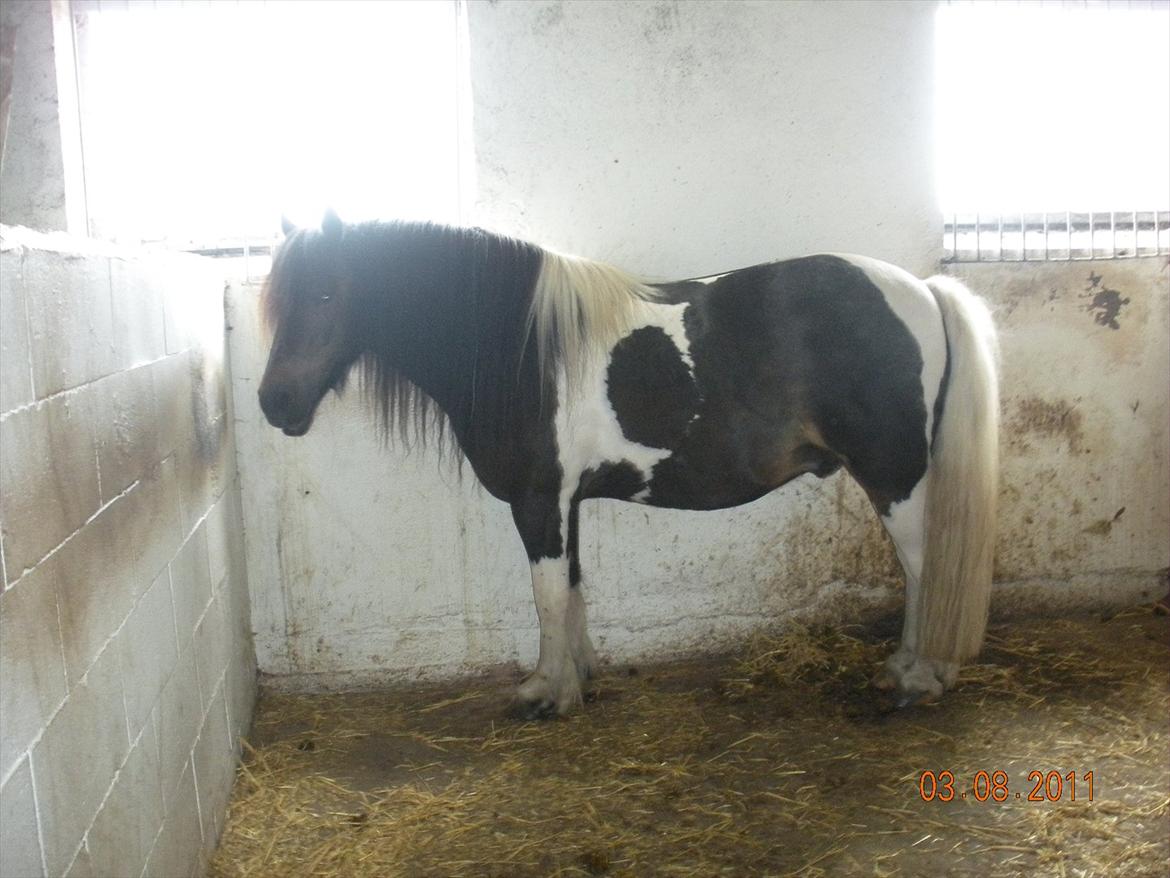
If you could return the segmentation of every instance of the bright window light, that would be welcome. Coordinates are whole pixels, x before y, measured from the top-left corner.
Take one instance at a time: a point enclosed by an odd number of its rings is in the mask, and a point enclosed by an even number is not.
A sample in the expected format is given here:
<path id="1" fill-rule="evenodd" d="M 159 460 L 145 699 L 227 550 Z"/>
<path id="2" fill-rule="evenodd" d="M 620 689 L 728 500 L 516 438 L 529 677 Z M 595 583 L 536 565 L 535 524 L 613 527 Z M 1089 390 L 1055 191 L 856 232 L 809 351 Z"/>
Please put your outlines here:
<path id="1" fill-rule="evenodd" d="M 982 3 L 942 5 L 937 17 L 937 151 L 938 187 L 943 215 L 1035 212 L 1162 210 L 1170 207 L 1170 10 L 1166 3 L 1054 4 Z"/>
<path id="2" fill-rule="evenodd" d="M 345 220 L 396 217 L 459 221 L 464 194 L 471 191 L 465 172 L 471 165 L 466 144 L 462 23 L 455 2 L 243 2 L 237 3 L 131 5 L 128 9 L 93 8 L 76 16 L 88 209 L 94 236 L 125 241 L 163 240 L 179 246 L 272 236 L 283 213 L 302 225 L 319 222 L 324 207 L 333 206 Z"/>

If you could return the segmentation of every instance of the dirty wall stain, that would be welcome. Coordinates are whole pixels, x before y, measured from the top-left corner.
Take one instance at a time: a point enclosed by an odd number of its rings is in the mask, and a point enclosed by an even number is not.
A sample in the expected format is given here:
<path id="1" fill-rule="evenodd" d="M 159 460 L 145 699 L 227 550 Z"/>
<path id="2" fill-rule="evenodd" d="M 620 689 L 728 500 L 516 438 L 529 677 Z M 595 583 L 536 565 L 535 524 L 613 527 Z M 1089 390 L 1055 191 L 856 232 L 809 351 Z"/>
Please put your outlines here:
<path id="1" fill-rule="evenodd" d="M 1016 401 L 1014 412 L 1006 424 L 1007 444 L 1018 451 L 1028 451 L 1031 447 L 1029 437 L 1038 436 L 1066 441 L 1069 452 L 1080 453 L 1084 446 L 1083 419 L 1077 408 L 1077 403 L 1064 400 L 1049 401 L 1039 397 L 1032 396 Z"/>
<path id="2" fill-rule="evenodd" d="M 1091 271 L 1088 280 L 1088 284 L 1082 298 L 1092 298 L 1089 303 L 1084 309 L 1093 314 L 1095 323 L 1116 330 L 1120 330 L 1120 325 L 1117 319 L 1123 307 L 1131 302 L 1130 298 L 1122 296 L 1122 292 L 1103 286 L 1103 276 Z"/>

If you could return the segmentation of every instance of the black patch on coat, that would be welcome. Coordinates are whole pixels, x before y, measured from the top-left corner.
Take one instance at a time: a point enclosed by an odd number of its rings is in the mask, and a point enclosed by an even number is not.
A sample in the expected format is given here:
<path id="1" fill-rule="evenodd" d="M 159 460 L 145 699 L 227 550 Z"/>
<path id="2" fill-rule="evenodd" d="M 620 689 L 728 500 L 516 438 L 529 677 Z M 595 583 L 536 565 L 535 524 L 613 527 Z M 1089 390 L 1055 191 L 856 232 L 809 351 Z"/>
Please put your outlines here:
<path id="1" fill-rule="evenodd" d="M 926 409 L 921 386 L 922 355 L 916 339 L 888 306 L 882 293 L 859 267 L 837 256 L 813 256 L 733 271 L 711 284 L 683 282 L 658 287 L 668 300 L 688 302 L 684 320 L 701 404 L 682 442 L 653 470 L 649 502 L 654 505 L 700 509 L 720 508 L 749 502 L 803 473 L 825 474 L 844 463 L 882 514 L 908 496 L 927 469 Z"/>
<path id="2" fill-rule="evenodd" d="M 510 504 L 514 522 L 521 537 L 530 563 L 535 563 L 544 558 L 560 558 L 565 550 L 561 529 L 561 518 L 557 494 L 533 493 L 516 499 Z"/>
<path id="3" fill-rule="evenodd" d="M 581 581 L 581 572 L 579 558 L 579 503 L 574 500 L 570 505 L 567 526 L 567 550 L 569 561 L 569 584 L 571 588 L 579 586 Z"/>
<path id="4" fill-rule="evenodd" d="M 646 483 L 640 470 L 630 462 L 624 460 L 616 463 L 604 463 L 597 467 L 585 470 L 581 477 L 577 494 L 577 499 L 594 498 L 607 498 L 627 500 L 646 487 Z"/>
<path id="5" fill-rule="evenodd" d="M 887 304 L 882 293 L 857 266 L 837 257 L 818 257 L 803 272 L 814 294 L 804 296 L 802 305 L 812 319 L 804 335 L 816 368 L 809 389 L 811 415 L 827 446 L 839 454 L 882 515 L 887 515 L 892 504 L 907 499 L 928 468 L 926 410 L 921 379 L 923 364 L 921 350 L 915 338 Z M 819 288 L 834 295 L 814 295 Z"/>
<path id="6" fill-rule="evenodd" d="M 951 366 L 949 336 L 946 336 L 945 323 L 943 327 L 946 359 L 943 372 L 933 406 L 932 428 L 930 445 L 932 455 L 945 409 L 945 403 L 950 382 Z"/>
<path id="7" fill-rule="evenodd" d="M 674 448 L 682 438 L 698 408 L 699 394 L 688 367 L 670 336 L 661 327 L 647 326 L 635 330 L 614 346 L 607 374 L 608 395 L 624 437 L 633 442 L 653 448 Z"/>

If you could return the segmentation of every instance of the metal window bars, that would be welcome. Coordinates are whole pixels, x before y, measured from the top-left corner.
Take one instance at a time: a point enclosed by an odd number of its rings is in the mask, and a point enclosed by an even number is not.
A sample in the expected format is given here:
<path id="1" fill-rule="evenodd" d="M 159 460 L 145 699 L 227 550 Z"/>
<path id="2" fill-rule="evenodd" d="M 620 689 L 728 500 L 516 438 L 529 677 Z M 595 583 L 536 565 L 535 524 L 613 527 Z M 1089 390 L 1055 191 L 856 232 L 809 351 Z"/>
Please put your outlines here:
<path id="1" fill-rule="evenodd" d="M 261 282 L 267 277 L 270 270 L 273 256 L 279 243 L 279 237 L 255 237 L 217 241 L 190 241 L 177 244 L 170 242 L 171 248 L 223 261 L 222 265 L 225 275 L 232 279 L 248 283 Z"/>
<path id="2" fill-rule="evenodd" d="M 944 262 L 1070 261 L 1130 258 L 1170 254 L 1170 210 L 1169 211 L 1075 212 L 1052 213 L 1024 212 L 1013 214 L 952 214 L 944 220 Z"/>

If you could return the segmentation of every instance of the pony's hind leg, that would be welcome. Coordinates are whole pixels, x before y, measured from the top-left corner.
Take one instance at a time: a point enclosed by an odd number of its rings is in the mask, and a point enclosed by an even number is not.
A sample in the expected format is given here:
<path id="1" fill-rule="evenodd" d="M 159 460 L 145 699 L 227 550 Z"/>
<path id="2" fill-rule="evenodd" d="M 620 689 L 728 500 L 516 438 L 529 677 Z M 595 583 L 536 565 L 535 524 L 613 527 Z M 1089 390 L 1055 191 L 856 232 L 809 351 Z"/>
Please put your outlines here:
<path id="1" fill-rule="evenodd" d="M 571 584 L 567 614 L 567 623 L 570 653 L 581 685 L 593 677 L 597 669 L 597 657 L 587 632 L 586 621 L 586 609 L 580 583 Z"/>
<path id="2" fill-rule="evenodd" d="M 586 619 L 586 608 L 583 595 L 578 536 L 579 530 L 579 502 L 575 497 L 570 506 L 568 516 L 568 535 L 566 543 L 569 560 L 570 588 L 567 621 L 569 648 L 579 679 L 582 684 L 594 676 L 597 666 L 597 657 L 587 632 Z"/>
<path id="3" fill-rule="evenodd" d="M 881 519 L 894 544 L 896 552 L 905 574 L 905 610 L 901 642 L 898 650 L 886 661 L 873 682 L 880 689 L 897 691 L 900 706 L 937 698 L 955 682 L 959 667 L 957 663 L 937 661 L 921 655 L 918 640 L 920 627 L 920 598 L 926 535 L 925 508 L 927 480 L 925 475 L 907 499 L 891 504 L 886 515 L 882 515 Z"/>
<path id="4" fill-rule="evenodd" d="M 902 553 L 919 538 L 923 549 L 908 568 L 908 581 L 917 585 L 907 593 L 907 621 L 902 648 L 887 667 L 882 682 L 897 686 L 903 703 L 939 695 L 956 680 L 960 663 L 976 656 L 982 646 L 988 615 L 994 559 L 998 461 L 998 392 L 995 332 L 987 306 L 952 278 L 934 278 L 927 282 L 942 315 L 947 342 L 948 358 L 945 400 L 930 451 L 928 475 L 916 485 L 909 500 L 920 494 L 903 521 L 892 504 L 887 525 Z"/>

